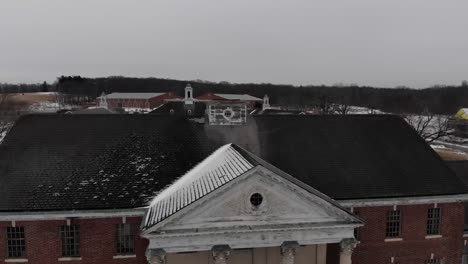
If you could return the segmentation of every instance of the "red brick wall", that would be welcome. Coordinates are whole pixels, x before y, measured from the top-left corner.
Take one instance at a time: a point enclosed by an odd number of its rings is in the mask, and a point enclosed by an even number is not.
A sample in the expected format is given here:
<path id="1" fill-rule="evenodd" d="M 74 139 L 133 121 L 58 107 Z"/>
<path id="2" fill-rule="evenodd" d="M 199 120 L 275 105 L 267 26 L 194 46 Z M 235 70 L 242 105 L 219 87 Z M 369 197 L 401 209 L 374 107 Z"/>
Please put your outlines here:
<path id="1" fill-rule="evenodd" d="M 28 263 L 41 264 L 72 263 L 91 264 L 115 264 L 119 263 L 128 264 L 146 264 L 145 250 L 149 241 L 145 240 L 138 235 L 141 217 L 126 218 L 126 222 L 132 224 L 135 231 L 135 252 L 136 258 L 117 259 L 113 259 L 113 256 L 117 255 L 115 249 L 116 224 L 122 223 L 122 218 L 90 219 L 82 219 L 72 220 L 72 224 L 79 224 L 80 228 L 80 241 L 81 245 L 80 250 L 82 260 L 76 261 L 57 261 L 61 256 L 60 231 L 60 225 L 66 225 L 66 220 L 36 221 L 17 221 L 15 226 L 23 226 L 25 230 L 26 244 L 26 256 Z M 0 222 L 0 262 L 3 262 L 7 255 L 6 236 L 6 227 L 11 226 L 11 222 Z"/>
<path id="2" fill-rule="evenodd" d="M 427 210 L 435 205 L 431 204 L 423 205 L 418 205 L 396 206 L 402 213 L 402 227 L 401 232 L 403 241 L 385 242 L 386 215 L 388 210 L 392 210 L 393 206 L 380 207 L 353 208 L 366 223 L 360 230 L 360 243 L 355 250 L 353 254 L 353 264 L 385 264 L 390 263 L 391 257 L 395 257 L 395 261 L 401 264 L 414 263 L 421 264 L 433 254 L 435 258 L 445 259 L 444 264 L 460 264 L 463 247 L 464 211 L 463 203 L 451 203 L 449 204 L 439 204 L 442 216 L 441 231 L 442 238 L 425 239 L 426 234 Z"/>
<path id="3" fill-rule="evenodd" d="M 150 108 L 154 108 L 164 103 L 165 100 L 170 99 L 181 98 L 183 97 L 180 97 L 171 92 L 169 92 L 157 97 L 150 98 L 149 101 Z"/>
<path id="4" fill-rule="evenodd" d="M 120 103 L 124 108 L 149 108 L 150 104 L 148 99 L 107 99 L 108 107 L 109 108 L 118 108 Z"/>

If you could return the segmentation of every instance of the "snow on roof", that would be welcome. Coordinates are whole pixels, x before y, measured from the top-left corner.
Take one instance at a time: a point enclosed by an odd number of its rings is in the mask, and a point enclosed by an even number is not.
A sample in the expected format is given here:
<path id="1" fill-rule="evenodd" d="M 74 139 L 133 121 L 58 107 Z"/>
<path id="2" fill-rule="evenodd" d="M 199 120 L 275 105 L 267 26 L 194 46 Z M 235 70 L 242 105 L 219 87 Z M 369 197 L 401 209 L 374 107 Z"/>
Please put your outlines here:
<path id="1" fill-rule="evenodd" d="M 155 197 L 152 201 L 145 220 L 145 226 L 148 227 L 158 223 L 177 212 L 179 210 L 194 202 L 202 197 L 243 174 L 256 166 L 251 163 L 240 153 L 234 148 L 232 144 L 227 144 L 218 149 L 196 166 Z"/>
<path id="2" fill-rule="evenodd" d="M 235 100 L 252 101 L 263 101 L 262 99 L 246 94 L 219 94 L 218 93 L 214 94 L 214 95 L 225 98 L 225 99 L 230 100 Z"/>
<path id="3" fill-rule="evenodd" d="M 106 95 L 107 99 L 148 99 L 166 94 L 167 93 L 113 93 Z"/>

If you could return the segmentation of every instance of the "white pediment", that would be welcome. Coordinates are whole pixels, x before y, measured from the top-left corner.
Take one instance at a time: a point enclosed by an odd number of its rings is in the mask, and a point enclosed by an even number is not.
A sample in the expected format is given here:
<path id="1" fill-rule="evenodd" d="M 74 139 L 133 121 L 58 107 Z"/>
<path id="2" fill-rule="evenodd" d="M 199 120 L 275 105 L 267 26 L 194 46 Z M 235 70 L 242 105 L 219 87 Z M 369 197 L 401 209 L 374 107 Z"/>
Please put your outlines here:
<path id="1" fill-rule="evenodd" d="M 362 225 L 361 221 L 342 208 L 334 201 L 313 189 L 308 189 L 293 182 L 283 175 L 278 175 L 260 165 L 252 169 L 197 201 L 180 210 L 173 215 L 149 229 L 144 231 L 143 235 L 150 240 L 149 248 L 162 248 L 168 252 L 176 252 L 209 250 L 213 245 L 227 244 L 232 248 L 272 247 L 281 245 L 285 241 L 296 241 L 302 245 L 330 243 L 336 243 L 345 238 L 352 238 L 354 228 Z M 250 203 L 250 196 L 256 192 L 262 195 L 263 201 L 257 208 Z"/>
<path id="2" fill-rule="evenodd" d="M 185 212 L 181 212 L 161 225 L 159 231 L 198 229 L 235 229 L 260 227 L 264 228 L 297 224 L 310 225 L 356 222 L 354 218 L 347 212 L 326 200 L 313 194 L 277 175 L 261 167 L 257 169 L 250 171 L 245 175 L 226 185 L 216 192 L 209 195 L 200 201 L 190 206 Z M 262 196 L 262 203 L 258 206 L 253 206 L 250 200 L 252 195 L 257 193 Z"/>

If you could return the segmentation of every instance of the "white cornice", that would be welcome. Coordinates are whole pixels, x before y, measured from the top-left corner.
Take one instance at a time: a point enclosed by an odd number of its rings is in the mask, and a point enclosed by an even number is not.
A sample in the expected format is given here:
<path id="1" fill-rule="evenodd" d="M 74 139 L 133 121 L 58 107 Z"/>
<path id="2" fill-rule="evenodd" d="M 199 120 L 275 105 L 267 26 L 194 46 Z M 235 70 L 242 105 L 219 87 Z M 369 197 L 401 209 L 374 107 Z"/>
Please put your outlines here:
<path id="1" fill-rule="evenodd" d="M 122 209 L 100 210 L 91 210 L 57 211 L 26 212 L 0 212 L 0 221 L 24 221 L 47 220 L 60 220 L 70 218 L 99 218 L 120 217 L 124 217 L 143 216 L 148 208 L 134 208 L 132 209 Z"/>
<path id="2" fill-rule="evenodd" d="M 447 203 L 464 202 L 468 201 L 468 194 L 458 194 L 456 195 L 447 195 L 431 196 L 411 197 L 391 198 L 369 199 L 343 200 L 338 200 L 339 204 L 344 207 L 359 207 L 382 206 L 405 205 L 425 204 L 438 203 Z"/>

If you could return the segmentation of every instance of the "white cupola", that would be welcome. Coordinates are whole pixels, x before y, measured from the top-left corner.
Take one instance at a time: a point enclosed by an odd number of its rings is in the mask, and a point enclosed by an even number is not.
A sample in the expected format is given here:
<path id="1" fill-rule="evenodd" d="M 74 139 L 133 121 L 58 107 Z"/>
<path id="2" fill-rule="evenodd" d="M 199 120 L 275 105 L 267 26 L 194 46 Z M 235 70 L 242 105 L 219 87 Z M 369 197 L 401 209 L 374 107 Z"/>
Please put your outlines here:
<path id="1" fill-rule="evenodd" d="M 107 100 L 107 96 L 104 91 L 101 95 L 102 96 L 98 97 L 98 106 L 104 108 L 106 108 L 107 110 L 108 106 Z"/>
<path id="2" fill-rule="evenodd" d="M 263 99 L 263 102 L 262 109 L 265 110 L 270 108 L 270 104 L 268 95 L 266 93 Z"/>
<path id="3" fill-rule="evenodd" d="M 193 89 L 190 84 L 187 84 L 186 88 L 185 86 L 185 96 L 184 100 L 185 104 L 193 104 Z"/>

